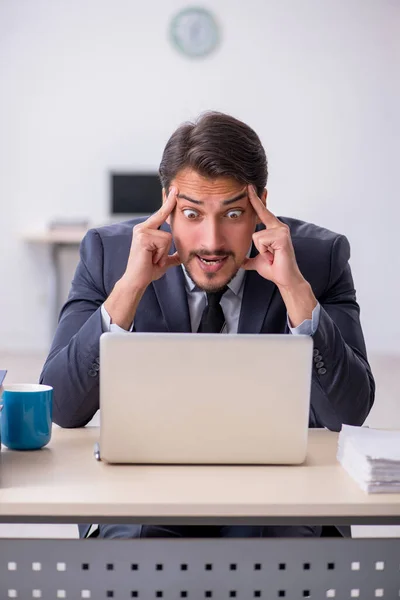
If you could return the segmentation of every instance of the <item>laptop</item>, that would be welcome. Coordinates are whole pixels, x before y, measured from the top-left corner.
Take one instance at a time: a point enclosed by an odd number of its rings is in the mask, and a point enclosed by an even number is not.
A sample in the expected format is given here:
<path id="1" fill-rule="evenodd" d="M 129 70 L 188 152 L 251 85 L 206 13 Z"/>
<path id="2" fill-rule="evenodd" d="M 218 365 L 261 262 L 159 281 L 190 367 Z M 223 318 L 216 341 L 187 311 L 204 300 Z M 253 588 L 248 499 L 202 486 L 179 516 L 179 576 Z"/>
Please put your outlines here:
<path id="1" fill-rule="evenodd" d="M 100 339 L 100 459 L 110 463 L 160 464 L 301 464 L 306 458 L 311 384 L 313 343 L 310 336 L 237 334 L 137 333 L 130 334 L 104 333 Z"/>

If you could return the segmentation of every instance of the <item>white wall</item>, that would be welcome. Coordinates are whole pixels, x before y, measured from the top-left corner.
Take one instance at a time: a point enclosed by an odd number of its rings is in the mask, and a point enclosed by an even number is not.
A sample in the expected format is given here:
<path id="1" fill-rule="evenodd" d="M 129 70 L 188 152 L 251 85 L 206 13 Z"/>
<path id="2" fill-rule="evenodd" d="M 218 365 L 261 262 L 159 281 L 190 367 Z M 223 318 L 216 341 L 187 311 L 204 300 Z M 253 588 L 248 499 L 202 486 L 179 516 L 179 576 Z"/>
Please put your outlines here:
<path id="1" fill-rule="evenodd" d="M 400 322 L 397 311 L 400 265 L 398 248 L 399 180 L 394 168 L 399 157 L 400 107 L 400 3 L 395 0 L 216 0 L 208 3 L 223 27 L 223 42 L 217 53 L 208 59 L 195 61 L 180 56 L 168 43 L 167 30 L 171 16 L 189 3 L 173 0 L 157 0 L 145 3 L 127 0 L 0 0 L 0 347 L 45 349 L 50 342 L 48 256 L 43 249 L 34 250 L 22 242 L 18 233 L 56 217 L 89 217 L 93 223 L 106 221 L 108 210 L 107 172 L 111 169 L 157 168 L 165 142 L 178 124 L 206 109 L 220 109 L 241 118 L 257 130 L 266 148 L 270 165 L 270 208 L 278 214 L 304 218 L 347 234 L 352 244 L 352 264 L 369 352 L 398 352 Z"/>

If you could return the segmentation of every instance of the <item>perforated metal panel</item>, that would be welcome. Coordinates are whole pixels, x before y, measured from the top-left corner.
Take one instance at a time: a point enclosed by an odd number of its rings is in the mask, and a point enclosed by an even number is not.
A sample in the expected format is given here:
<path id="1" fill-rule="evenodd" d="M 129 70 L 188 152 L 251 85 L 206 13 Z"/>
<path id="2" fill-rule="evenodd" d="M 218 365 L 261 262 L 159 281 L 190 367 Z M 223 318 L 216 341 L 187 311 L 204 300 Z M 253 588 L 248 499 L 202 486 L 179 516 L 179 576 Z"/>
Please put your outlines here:
<path id="1" fill-rule="evenodd" d="M 172 600 L 212 598 L 220 600 L 234 598 L 248 600 L 252 598 L 298 600 L 309 597 L 321 600 L 326 598 L 371 600 L 377 598 L 400 599 L 400 539 L 293 539 L 209 540 L 12 540 L 2 539 L 0 543 L 0 599 L 15 598 L 21 599 L 40 598 L 44 600 L 91 598 L 97 600 L 105 598 L 146 600 L 161 598 Z"/>

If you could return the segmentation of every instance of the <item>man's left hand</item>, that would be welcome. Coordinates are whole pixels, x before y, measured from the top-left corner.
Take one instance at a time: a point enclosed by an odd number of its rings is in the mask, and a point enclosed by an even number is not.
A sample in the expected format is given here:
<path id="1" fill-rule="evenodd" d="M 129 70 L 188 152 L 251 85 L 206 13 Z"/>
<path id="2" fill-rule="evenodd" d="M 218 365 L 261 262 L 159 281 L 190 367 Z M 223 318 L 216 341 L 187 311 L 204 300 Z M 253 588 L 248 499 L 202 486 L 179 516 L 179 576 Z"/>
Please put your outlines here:
<path id="1" fill-rule="evenodd" d="M 266 207 L 256 193 L 253 186 L 248 185 L 248 191 L 249 199 L 261 222 L 265 225 L 266 229 L 253 234 L 253 241 L 259 253 L 256 257 L 245 259 L 241 267 L 247 270 L 255 270 L 263 277 L 273 282 L 278 288 L 286 307 L 291 327 L 298 327 L 305 319 L 311 319 L 313 310 L 318 303 L 310 286 L 301 273 L 296 260 L 289 227 L 274 216 Z"/>
<path id="2" fill-rule="evenodd" d="M 253 233 L 253 242 L 260 254 L 253 258 L 246 258 L 241 267 L 248 270 L 255 270 L 263 277 L 273 282 L 280 288 L 293 287 L 305 281 L 300 271 L 296 260 L 292 242 L 289 227 L 278 219 L 272 212 L 268 210 L 256 193 L 253 186 L 248 185 L 248 197 L 257 215 L 262 223 L 266 226 L 265 230 L 260 231 Z"/>

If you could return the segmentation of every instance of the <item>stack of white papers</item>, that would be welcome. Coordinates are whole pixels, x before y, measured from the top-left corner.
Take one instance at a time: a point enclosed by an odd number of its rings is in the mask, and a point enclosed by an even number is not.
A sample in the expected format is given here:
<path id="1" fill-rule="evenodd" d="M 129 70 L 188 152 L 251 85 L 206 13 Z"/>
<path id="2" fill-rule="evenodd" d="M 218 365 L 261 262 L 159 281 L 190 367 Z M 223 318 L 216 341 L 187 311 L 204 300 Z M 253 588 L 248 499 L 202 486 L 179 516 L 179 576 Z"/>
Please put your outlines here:
<path id="1" fill-rule="evenodd" d="M 367 427 L 358 427 L 343 425 L 339 437 L 337 459 L 363 490 L 370 493 L 389 492 L 400 493 L 400 431 L 371 429 Z"/>

